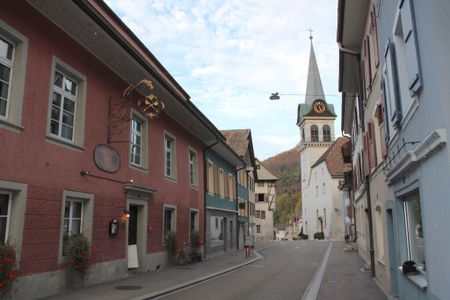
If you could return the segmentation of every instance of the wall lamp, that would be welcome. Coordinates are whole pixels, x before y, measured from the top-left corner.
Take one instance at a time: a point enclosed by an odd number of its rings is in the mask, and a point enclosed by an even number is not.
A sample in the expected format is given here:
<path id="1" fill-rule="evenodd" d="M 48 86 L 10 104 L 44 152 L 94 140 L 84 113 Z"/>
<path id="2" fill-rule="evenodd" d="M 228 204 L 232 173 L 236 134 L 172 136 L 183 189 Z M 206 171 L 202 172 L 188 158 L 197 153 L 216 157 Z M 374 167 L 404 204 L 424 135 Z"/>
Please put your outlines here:
<path id="1" fill-rule="evenodd" d="M 119 218 L 119 219 L 122 224 L 126 222 L 128 219 L 129 221 L 130 215 L 130 213 L 128 209 L 125 209 L 122 213 L 120 217 Z"/>
<path id="2" fill-rule="evenodd" d="M 82 177 L 87 176 L 95 178 L 109 181 L 124 184 L 133 184 L 134 182 L 133 178 L 126 181 L 122 181 L 105 177 L 100 176 L 92 174 L 89 170 L 86 171 L 81 171 L 80 174 Z"/>

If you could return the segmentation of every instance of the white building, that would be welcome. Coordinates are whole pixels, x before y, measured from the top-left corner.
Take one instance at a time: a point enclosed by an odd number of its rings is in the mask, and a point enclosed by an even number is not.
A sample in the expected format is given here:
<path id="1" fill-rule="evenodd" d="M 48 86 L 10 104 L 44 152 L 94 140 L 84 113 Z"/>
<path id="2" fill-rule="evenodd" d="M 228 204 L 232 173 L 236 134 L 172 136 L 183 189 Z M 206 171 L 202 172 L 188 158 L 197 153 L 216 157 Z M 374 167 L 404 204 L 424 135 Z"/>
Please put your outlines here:
<path id="1" fill-rule="evenodd" d="M 257 174 L 257 179 L 255 189 L 255 223 L 256 231 L 255 236 L 256 240 L 274 240 L 273 212 L 275 210 L 276 190 L 276 182 L 280 178 L 271 172 L 256 158 Z"/>

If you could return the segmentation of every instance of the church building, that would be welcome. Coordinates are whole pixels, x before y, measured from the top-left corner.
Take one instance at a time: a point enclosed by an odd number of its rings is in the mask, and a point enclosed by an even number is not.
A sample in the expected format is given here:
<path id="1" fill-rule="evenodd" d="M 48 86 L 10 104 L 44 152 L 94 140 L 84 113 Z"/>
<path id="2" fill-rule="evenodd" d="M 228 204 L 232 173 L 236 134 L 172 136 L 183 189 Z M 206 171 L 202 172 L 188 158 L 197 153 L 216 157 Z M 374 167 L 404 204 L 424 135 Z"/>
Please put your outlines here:
<path id="1" fill-rule="evenodd" d="M 300 129 L 301 138 L 300 143 L 301 185 L 302 201 L 302 222 L 303 234 L 308 235 L 309 239 L 323 237 L 327 239 L 344 240 L 345 228 L 344 224 L 346 211 L 344 207 L 344 193 L 338 189 L 339 181 L 343 179 L 345 171 L 351 170 L 351 165 L 344 160 L 344 148 L 350 144 L 349 138 L 341 137 L 336 140 L 334 134 L 334 124 L 336 117 L 333 104 L 327 103 L 324 94 L 311 36 L 311 45 L 305 102 L 298 105 L 297 125 Z"/>

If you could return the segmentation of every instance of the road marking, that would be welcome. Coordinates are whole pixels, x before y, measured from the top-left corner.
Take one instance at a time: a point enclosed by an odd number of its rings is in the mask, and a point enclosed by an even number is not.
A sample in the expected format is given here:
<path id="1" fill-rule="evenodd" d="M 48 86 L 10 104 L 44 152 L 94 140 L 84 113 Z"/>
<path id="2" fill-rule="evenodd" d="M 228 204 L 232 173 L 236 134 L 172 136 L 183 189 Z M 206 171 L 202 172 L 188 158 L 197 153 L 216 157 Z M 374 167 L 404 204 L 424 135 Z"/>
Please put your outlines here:
<path id="1" fill-rule="evenodd" d="M 296 249 L 296 250 L 300 248 L 300 246 L 298 246 L 294 248 Z"/>
<path id="2" fill-rule="evenodd" d="M 331 251 L 332 245 L 331 241 L 329 244 L 325 254 L 322 260 L 321 264 L 319 268 L 314 275 L 312 279 L 308 285 L 301 299 L 302 300 L 315 300 L 317 296 L 324 273 L 329 257 Z"/>

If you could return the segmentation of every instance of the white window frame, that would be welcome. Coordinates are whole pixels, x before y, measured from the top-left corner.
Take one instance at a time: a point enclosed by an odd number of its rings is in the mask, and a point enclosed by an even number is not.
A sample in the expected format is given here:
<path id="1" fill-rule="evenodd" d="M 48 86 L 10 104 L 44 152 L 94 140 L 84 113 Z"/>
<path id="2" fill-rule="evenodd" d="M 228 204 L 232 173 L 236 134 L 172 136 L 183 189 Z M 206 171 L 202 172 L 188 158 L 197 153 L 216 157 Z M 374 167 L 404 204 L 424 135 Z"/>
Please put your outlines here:
<path id="1" fill-rule="evenodd" d="M 163 143 L 164 151 L 164 160 L 163 158 L 164 164 L 163 170 L 165 178 L 170 178 L 168 179 L 176 180 L 177 176 L 176 159 L 176 141 L 175 137 L 167 132 L 165 132 L 164 135 L 164 145 Z M 170 154 L 169 165 L 170 163 L 169 170 L 169 174 L 167 171 L 167 155 Z M 171 145 L 169 149 L 167 146 L 167 141 L 171 141 Z"/>
<path id="2" fill-rule="evenodd" d="M 129 159 L 129 163 L 131 167 L 144 170 L 148 170 L 148 121 L 146 117 L 134 110 L 131 111 L 130 128 L 130 140 Z M 133 135 L 140 136 L 141 140 L 140 149 L 140 163 L 136 163 L 133 159 L 133 147 L 135 146 L 133 138 L 135 136 Z M 141 131 L 139 132 L 135 131 L 133 127 L 133 120 L 139 122 L 141 126 Z"/>
<path id="3" fill-rule="evenodd" d="M 191 229 L 192 225 L 191 220 L 192 222 L 191 217 L 192 213 L 195 213 L 194 227 L 194 231 L 198 232 L 199 234 L 199 209 L 191 208 L 190 207 L 189 214 L 189 241 L 191 240 L 191 236 L 192 232 Z"/>
<path id="4" fill-rule="evenodd" d="M 197 151 L 190 147 L 188 149 L 188 160 L 189 166 L 188 170 L 189 174 L 189 182 L 190 186 L 194 187 L 198 187 L 199 186 L 198 165 L 198 156 Z"/>
<path id="5" fill-rule="evenodd" d="M 63 255 L 64 233 L 65 209 L 66 201 L 82 202 L 82 212 L 81 229 L 81 233 L 87 238 L 90 243 L 92 242 L 93 221 L 94 207 L 94 195 L 86 193 L 64 190 L 63 193 L 61 208 L 60 240 L 59 245 L 59 250 L 58 263 L 62 264 L 66 262 L 66 259 Z"/>
<path id="6" fill-rule="evenodd" d="M 172 232 L 176 233 L 177 221 L 176 223 L 177 207 L 174 205 L 164 204 L 163 207 L 163 217 L 162 236 L 163 244 L 166 244 L 166 234 L 169 232 L 166 232 L 166 227 L 165 229 L 166 222 L 165 217 L 166 219 L 166 210 L 172 211 L 171 212 L 171 220 L 170 225 L 171 223 L 171 228 L 170 232 Z"/>
<path id="7" fill-rule="evenodd" d="M 84 137 L 85 115 L 86 100 L 87 80 L 86 76 L 85 76 L 72 67 L 56 57 L 53 57 L 49 95 L 49 102 L 47 129 L 47 133 L 46 140 L 51 143 L 55 143 L 63 146 L 80 150 L 84 150 Z M 60 73 L 77 84 L 76 100 L 75 104 L 73 126 L 72 140 L 60 136 L 61 131 L 57 135 L 51 132 L 52 111 L 53 103 L 53 94 L 55 91 L 55 86 L 54 84 L 56 72 Z M 62 114 L 61 115 L 59 122 L 61 122 Z M 60 91 L 57 88 L 56 92 Z"/>
<path id="8" fill-rule="evenodd" d="M 0 34 L 1 38 L 12 44 L 14 48 L 13 51 L 13 57 L 11 63 L 11 69 L 10 82 L 8 90 L 8 98 L 5 116 L 0 116 L 0 128 L 4 128 L 12 131 L 19 132 L 23 129 L 21 122 L 22 122 L 22 114 L 24 93 L 26 70 L 28 50 L 28 38 L 23 35 L 1 20 L 0 21 Z"/>
<path id="9" fill-rule="evenodd" d="M 5 218 L 6 216 L 6 222 L 5 235 L 3 241 L 0 241 L 0 245 L 3 244 L 7 244 L 9 237 L 9 229 L 11 217 L 11 213 L 12 197 L 12 193 L 8 191 L 0 190 L 0 195 L 7 195 L 8 197 L 8 206 L 7 210 L 6 215 L 0 215 L 0 218 Z"/>
<path id="10" fill-rule="evenodd" d="M 12 41 L 1 35 L 0 34 L 0 39 L 11 46 L 12 46 L 12 56 L 10 60 L 9 58 L 0 56 L 0 64 L 6 67 L 10 70 L 9 75 L 8 82 L 4 82 L 1 78 L 0 81 L 8 85 L 8 88 L 6 98 L 0 99 L 0 104 L 2 100 L 6 102 L 5 111 L 5 115 L 0 114 L 0 118 L 7 119 L 8 119 L 9 105 L 11 97 L 11 89 L 12 81 L 14 70 L 14 63 L 15 49 L 15 45 Z"/>
<path id="11" fill-rule="evenodd" d="M 261 234 L 261 225 L 256 225 L 256 232 L 257 234 Z"/>
<path id="12" fill-rule="evenodd" d="M 413 201 L 415 197 L 419 201 L 422 224 L 422 239 L 424 239 L 423 217 L 422 210 L 422 205 L 419 192 L 416 191 L 406 196 L 402 199 L 405 228 L 406 256 L 407 260 L 415 260 L 417 269 L 422 272 L 426 272 L 426 263 L 425 250 L 423 254 L 423 257 L 425 261 L 425 265 L 421 262 L 417 261 L 413 254 L 415 252 L 413 248 L 415 245 L 412 241 L 414 238 L 414 234 L 417 229 L 415 227 L 413 233 L 410 222 L 412 212 L 410 210 L 409 202 Z"/>

